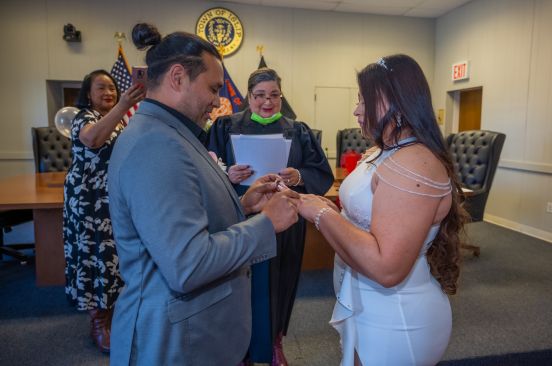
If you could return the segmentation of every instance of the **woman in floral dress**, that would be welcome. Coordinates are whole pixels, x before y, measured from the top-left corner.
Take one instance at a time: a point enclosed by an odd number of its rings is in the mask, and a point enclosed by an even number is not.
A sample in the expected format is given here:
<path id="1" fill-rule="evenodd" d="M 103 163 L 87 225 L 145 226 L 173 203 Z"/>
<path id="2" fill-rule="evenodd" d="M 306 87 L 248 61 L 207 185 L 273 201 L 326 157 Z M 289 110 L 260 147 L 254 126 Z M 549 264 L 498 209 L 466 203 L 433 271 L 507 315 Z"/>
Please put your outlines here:
<path id="1" fill-rule="evenodd" d="M 124 127 L 122 120 L 129 108 L 141 100 L 146 92 L 142 85 L 134 85 L 121 95 L 112 76 L 106 70 L 95 70 L 84 78 L 76 106 L 81 108 L 72 123 L 71 133 L 72 145 L 72 164 L 66 176 L 64 190 L 64 226 L 63 230 L 66 267 L 66 293 L 70 302 L 81 311 L 88 311 L 91 317 L 91 335 L 96 345 L 104 352 L 110 352 L 110 323 L 113 307 L 123 283 L 118 272 L 118 259 L 109 214 L 107 186 L 107 168 L 114 143 Z"/>

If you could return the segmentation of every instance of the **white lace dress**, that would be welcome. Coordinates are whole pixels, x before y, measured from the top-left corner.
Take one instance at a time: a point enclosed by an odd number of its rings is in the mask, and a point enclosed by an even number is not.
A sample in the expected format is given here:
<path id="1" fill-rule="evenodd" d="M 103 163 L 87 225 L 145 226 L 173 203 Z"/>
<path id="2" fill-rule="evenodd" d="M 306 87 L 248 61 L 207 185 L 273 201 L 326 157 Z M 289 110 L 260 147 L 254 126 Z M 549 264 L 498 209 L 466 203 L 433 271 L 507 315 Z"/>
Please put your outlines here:
<path id="1" fill-rule="evenodd" d="M 430 272 L 425 254 L 439 229 L 439 225 L 433 225 L 429 231 L 419 256 L 407 278 L 400 284 L 390 288 L 386 288 L 356 272 L 347 265 L 336 254 L 334 269 L 334 287 L 337 299 L 330 324 L 340 333 L 343 356 L 341 366 L 354 366 L 354 354 L 355 348 L 363 366 L 378 365 L 433 365 L 439 362 L 447 347 L 451 331 L 452 321 L 450 304 L 448 298 Z M 342 215 L 356 226 L 364 230 L 370 231 L 373 192 L 372 194 L 371 183 L 376 167 L 391 155 L 395 150 L 385 151 L 372 165 L 362 161 L 341 185 L 339 197 L 343 208 Z"/>

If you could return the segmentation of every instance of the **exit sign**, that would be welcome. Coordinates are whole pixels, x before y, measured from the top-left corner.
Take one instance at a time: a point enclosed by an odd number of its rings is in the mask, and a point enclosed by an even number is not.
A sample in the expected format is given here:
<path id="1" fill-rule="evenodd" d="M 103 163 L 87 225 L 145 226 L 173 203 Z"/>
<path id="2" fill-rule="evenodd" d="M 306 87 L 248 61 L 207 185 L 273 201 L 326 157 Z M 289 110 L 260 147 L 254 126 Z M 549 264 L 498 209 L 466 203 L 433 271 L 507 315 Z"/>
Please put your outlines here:
<path id="1" fill-rule="evenodd" d="M 452 65 L 452 81 L 456 81 L 469 79 L 469 70 L 468 61 L 461 61 L 463 62 L 459 62 Z"/>

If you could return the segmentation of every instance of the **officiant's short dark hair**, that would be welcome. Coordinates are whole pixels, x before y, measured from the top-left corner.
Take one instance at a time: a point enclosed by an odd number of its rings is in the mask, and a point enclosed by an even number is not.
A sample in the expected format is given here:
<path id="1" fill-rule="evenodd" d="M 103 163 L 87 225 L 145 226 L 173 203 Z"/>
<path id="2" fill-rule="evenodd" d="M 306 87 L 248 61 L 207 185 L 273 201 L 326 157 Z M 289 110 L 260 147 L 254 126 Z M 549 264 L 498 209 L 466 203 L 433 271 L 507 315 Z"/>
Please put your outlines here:
<path id="1" fill-rule="evenodd" d="M 281 90 L 281 79 L 275 70 L 265 67 L 256 70 L 250 74 L 248 81 L 248 93 L 251 93 L 252 89 L 258 84 L 262 82 L 269 81 L 276 81 L 279 89 Z"/>

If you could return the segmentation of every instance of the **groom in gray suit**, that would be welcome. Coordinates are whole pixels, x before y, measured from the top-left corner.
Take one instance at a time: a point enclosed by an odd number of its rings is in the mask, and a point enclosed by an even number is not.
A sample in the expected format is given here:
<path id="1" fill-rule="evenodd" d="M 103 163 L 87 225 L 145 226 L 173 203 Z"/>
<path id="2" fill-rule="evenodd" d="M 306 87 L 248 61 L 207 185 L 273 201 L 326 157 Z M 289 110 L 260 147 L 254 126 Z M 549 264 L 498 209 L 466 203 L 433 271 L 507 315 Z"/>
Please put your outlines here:
<path id="1" fill-rule="evenodd" d="M 149 46 L 146 59 L 148 66 L 148 95 L 117 142 L 110 160 L 108 182 L 111 218 L 119 257 L 120 272 L 126 284 L 116 303 L 111 336 L 111 365 L 237 365 L 245 355 L 249 343 L 251 327 L 250 300 L 250 265 L 276 255 L 275 233 L 284 230 L 297 220 L 298 195 L 292 191 L 276 192 L 278 176 L 268 176 L 256 182 L 244 196 L 238 197 L 224 172 L 210 156 L 202 143 L 204 125 L 211 110 L 219 105 L 218 91 L 223 84 L 223 70 L 220 56 L 212 45 L 190 33 L 176 32 L 161 38 L 153 25 L 137 24 L 133 31 L 133 42 L 141 49 Z"/>

